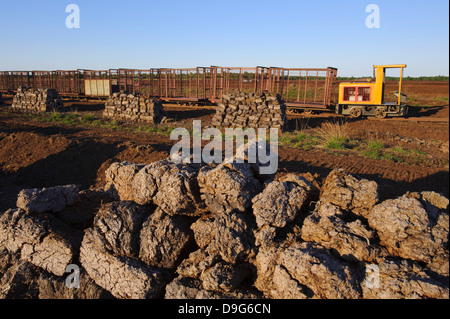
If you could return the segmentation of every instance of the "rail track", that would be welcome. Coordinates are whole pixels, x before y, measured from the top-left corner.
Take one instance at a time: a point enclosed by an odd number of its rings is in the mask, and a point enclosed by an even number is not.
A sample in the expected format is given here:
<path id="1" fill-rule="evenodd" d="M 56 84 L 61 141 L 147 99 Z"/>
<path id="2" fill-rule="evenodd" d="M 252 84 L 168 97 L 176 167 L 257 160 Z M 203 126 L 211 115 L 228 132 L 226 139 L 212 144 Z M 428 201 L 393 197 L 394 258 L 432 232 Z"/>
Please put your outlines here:
<path id="1" fill-rule="evenodd" d="M 431 122 L 441 124 L 448 124 L 449 122 L 449 118 L 443 118 L 423 117 L 404 117 L 384 119 L 380 119 L 368 117 L 368 119 L 376 121 L 405 121 L 418 123 L 425 122 Z"/>

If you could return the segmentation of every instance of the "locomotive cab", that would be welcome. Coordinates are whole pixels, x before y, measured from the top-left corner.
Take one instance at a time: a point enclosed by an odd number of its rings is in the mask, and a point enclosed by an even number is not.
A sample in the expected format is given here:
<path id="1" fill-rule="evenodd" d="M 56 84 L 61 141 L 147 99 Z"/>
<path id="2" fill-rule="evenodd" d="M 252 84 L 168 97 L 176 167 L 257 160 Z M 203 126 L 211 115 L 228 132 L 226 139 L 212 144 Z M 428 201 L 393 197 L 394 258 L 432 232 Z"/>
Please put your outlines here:
<path id="1" fill-rule="evenodd" d="M 375 65 L 373 68 L 375 81 L 371 80 L 354 82 L 344 82 L 339 85 L 339 102 L 336 106 L 336 113 L 350 116 L 356 118 L 363 116 L 374 116 L 378 118 L 384 118 L 388 116 L 402 116 L 406 115 L 406 106 L 405 104 L 407 96 L 402 91 L 402 84 L 403 70 L 407 65 Z M 385 101 L 385 76 L 387 68 L 400 68 L 399 90 L 394 92 L 397 101 L 391 102 Z"/>

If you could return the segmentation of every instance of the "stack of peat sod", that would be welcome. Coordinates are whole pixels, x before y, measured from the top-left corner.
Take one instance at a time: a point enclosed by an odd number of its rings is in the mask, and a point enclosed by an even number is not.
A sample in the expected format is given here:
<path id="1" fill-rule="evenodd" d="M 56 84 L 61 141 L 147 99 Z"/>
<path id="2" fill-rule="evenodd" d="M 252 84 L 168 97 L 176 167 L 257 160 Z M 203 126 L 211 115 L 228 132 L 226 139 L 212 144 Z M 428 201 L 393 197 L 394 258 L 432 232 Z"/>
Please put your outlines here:
<path id="1" fill-rule="evenodd" d="M 144 122 L 154 124 L 163 123 L 168 120 L 167 115 L 163 108 L 161 102 L 155 99 L 151 99 L 138 95 L 123 93 L 114 93 L 107 101 L 105 105 L 105 110 L 103 114 L 104 116 L 113 118 L 117 120 L 140 122 Z"/>
<path id="2" fill-rule="evenodd" d="M 0 93 L 0 107 L 4 105 L 4 102 L 2 97 L 2 93 Z"/>
<path id="3" fill-rule="evenodd" d="M 11 108 L 15 110 L 20 110 L 32 112 L 43 112 L 62 111 L 63 107 L 63 102 L 58 92 L 54 89 L 35 89 L 28 87 L 21 87 L 17 89 L 17 94 L 14 96 L 13 101 Z"/>
<path id="4" fill-rule="evenodd" d="M 260 163 L 239 162 L 241 154 L 236 156 L 218 165 L 203 163 L 176 163 L 170 158 L 147 164 L 115 162 L 105 171 L 105 184 L 100 188 L 80 190 L 79 186 L 69 185 L 21 190 L 17 197 L 16 207 L 0 213 L 0 299 L 220 299 L 449 299 L 449 199 L 433 191 L 409 192 L 402 196 L 381 201 L 376 182 L 351 175 L 341 169 L 332 170 L 320 185 L 318 176 L 309 173 L 259 176 Z M 253 141 L 243 147 L 242 154 L 249 154 L 250 145 L 259 146 Z"/>
<path id="5" fill-rule="evenodd" d="M 274 96 L 268 93 L 245 93 L 242 92 L 234 94 L 228 95 L 223 95 L 220 102 L 217 102 L 216 113 L 211 122 L 214 127 L 229 127 L 234 128 L 239 127 L 244 128 L 248 127 L 253 128 L 274 128 L 283 129 L 287 123 L 286 112 L 286 106 L 279 95 Z"/>

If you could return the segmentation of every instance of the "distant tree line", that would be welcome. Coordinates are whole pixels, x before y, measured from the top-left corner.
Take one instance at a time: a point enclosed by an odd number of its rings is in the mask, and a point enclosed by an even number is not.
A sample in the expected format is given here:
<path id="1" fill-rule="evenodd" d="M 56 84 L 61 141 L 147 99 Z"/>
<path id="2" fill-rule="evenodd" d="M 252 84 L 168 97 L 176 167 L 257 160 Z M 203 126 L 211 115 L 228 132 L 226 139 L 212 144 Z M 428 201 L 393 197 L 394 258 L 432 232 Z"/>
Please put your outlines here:
<path id="1" fill-rule="evenodd" d="M 449 81 L 449 76 L 444 76 L 441 75 L 437 76 L 428 76 L 410 77 L 412 76 L 403 77 L 403 80 L 408 81 Z M 364 78 L 372 78 L 372 76 L 369 76 L 365 77 L 337 77 L 337 80 L 342 81 L 351 81 Z M 399 81 L 399 77 L 395 77 L 387 76 L 386 79 L 388 81 Z"/>

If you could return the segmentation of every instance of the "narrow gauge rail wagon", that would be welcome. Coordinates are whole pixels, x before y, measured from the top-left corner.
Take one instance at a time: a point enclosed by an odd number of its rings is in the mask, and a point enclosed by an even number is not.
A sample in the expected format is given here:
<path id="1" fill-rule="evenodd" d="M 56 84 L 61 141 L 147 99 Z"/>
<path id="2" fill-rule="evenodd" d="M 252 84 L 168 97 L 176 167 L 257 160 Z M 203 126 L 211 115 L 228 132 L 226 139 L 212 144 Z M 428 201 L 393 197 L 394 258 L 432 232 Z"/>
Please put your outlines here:
<path id="1" fill-rule="evenodd" d="M 137 93 L 167 101 L 188 102 L 215 102 L 220 99 L 222 95 L 238 91 L 242 91 L 247 93 L 267 91 L 280 94 L 289 106 L 297 108 L 308 108 L 325 109 L 334 104 L 331 94 L 336 78 L 336 69 L 332 68 L 322 69 L 289 69 L 274 67 L 233 67 L 212 66 L 195 68 L 125 69 L 91 70 L 82 69 L 67 71 L 0 71 L 0 92 L 16 92 L 18 87 L 25 86 L 36 88 L 54 88 L 63 96 L 85 96 L 106 97 L 115 92 L 124 91 L 131 93 Z"/>
<path id="2" fill-rule="evenodd" d="M 290 112 L 310 112 L 331 111 L 352 117 L 367 116 L 404 116 L 406 96 L 401 92 L 401 77 L 397 103 L 386 104 L 380 96 L 384 96 L 384 72 L 387 67 L 399 67 L 399 65 L 375 67 L 380 71 L 374 72 L 375 81 L 368 83 L 350 83 L 337 85 L 337 69 L 332 67 L 324 68 L 312 68 L 254 67 L 230 67 L 218 66 L 187 68 L 118 69 L 100 70 L 86 70 L 82 69 L 67 71 L 62 70 L 52 71 L 0 71 L 0 92 L 15 92 L 19 87 L 26 86 L 36 88 L 54 88 L 63 96 L 106 98 L 115 92 L 124 91 L 158 99 L 162 101 L 193 104 L 215 103 L 225 94 L 236 92 L 256 93 L 261 92 L 268 92 L 272 94 L 280 94 Z M 360 94 L 363 100 L 355 96 L 353 101 L 353 94 Z M 371 91 L 366 94 L 369 98 L 363 98 L 366 91 Z M 407 65 L 400 65 L 402 71 Z"/>

